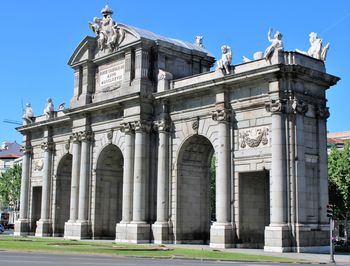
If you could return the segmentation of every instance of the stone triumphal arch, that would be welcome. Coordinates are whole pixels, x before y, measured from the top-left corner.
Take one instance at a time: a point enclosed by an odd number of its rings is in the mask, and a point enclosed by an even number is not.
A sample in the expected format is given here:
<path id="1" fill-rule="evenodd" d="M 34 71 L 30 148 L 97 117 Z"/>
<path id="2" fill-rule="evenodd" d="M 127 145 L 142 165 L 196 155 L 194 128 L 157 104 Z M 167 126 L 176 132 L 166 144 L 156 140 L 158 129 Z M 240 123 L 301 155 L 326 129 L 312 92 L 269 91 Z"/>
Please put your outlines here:
<path id="1" fill-rule="evenodd" d="M 114 22 L 111 9 L 107 6 L 102 10 L 102 18 L 96 18 L 89 24 L 96 36 L 84 38 L 68 61 L 74 72 L 74 91 L 69 107 L 60 106 L 55 112 L 53 101 L 49 99 L 43 115 L 35 117 L 28 103 L 23 125 L 17 129 L 24 135 L 23 171 L 22 175 L 20 217 L 15 226 L 15 235 L 62 236 L 67 239 L 108 238 L 121 242 L 144 243 L 208 243 L 213 247 L 259 247 L 274 251 L 323 249 L 328 243 L 328 221 L 325 210 L 328 200 L 326 131 L 326 120 L 329 115 L 324 92 L 339 79 L 326 73 L 324 61 L 305 52 L 288 52 L 283 50 L 282 34 L 277 32 L 265 54 L 257 52 L 252 60 L 232 66 L 231 47 L 224 45 L 217 70 L 211 71 L 216 59 L 204 48 L 201 36 L 193 44 L 160 36 L 148 31 Z"/>

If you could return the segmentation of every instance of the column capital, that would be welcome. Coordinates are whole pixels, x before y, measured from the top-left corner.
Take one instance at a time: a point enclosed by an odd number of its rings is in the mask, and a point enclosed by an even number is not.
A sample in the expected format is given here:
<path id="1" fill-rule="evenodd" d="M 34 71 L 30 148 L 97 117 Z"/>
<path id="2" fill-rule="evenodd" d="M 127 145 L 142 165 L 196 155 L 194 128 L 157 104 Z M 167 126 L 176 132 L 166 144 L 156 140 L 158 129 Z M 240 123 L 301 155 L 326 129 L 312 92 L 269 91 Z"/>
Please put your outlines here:
<path id="1" fill-rule="evenodd" d="M 135 132 L 150 132 L 151 126 L 151 125 L 148 121 L 140 120 L 139 121 L 135 121 L 133 124 L 133 125 Z"/>
<path id="2" fill-rule="evenodd" d="M 27 142 L 21 147 L 20 151 L 23 152 L 24 155 L 28 154 L 32 154 L 33 148 L 30 142 L 29 141 L 25 141 Z"/>
<path id="3" fill-rule="evenodd" d="M 153 129 L 156 131 L 161 132 L 167 132 L 169 130 L 170 126 L 170 124 L 168 120 L 157 120 L 159 121 L 155 121 L 153 125 Z"/>
<path id="4" fill-rule="evenodd" d="M 315 109 L 315 113 L 317 118 L 322 120 L 326 120 L 328 119 L 330 115 L 329 108 L 325 106 L 316 106 Z"/>
<path id="5" fill-rule="evenodd" d="M 271 112 L 272 114 L 283 113 L 285 112 L 286 106 L 286 99 L 276 98 L 277 99 L 272 99 L 269 101 L 265 103 L 265 107 L 267 112 Z"/>
<path id="6" fill-rule="evenodd" d="M 71 142 L 76 143 L 80 141 L 80 136 L 79 132 L 73 132 L 71 136 L 70 137 Z"/>
<path id="7" fill-rule="evenodd" d="M 41 147 L 41 149 L 45 151 L 45 152 L 49 151 L 53 151 L 55 146 L 54 142 L 50 141 L 46 141 L 48 142 L 42 142 Z"/>
<path id="8" fill-rule="evenodd" d="M 230 120 L 231 114 L 231 110 L 230 110 L 226 108 L 222 108 L 224 109 L 217 109 L 213 111 L 212 112 L 212 118 L 214 121 L 221 122 L 228 122 Z"/>
<path id="9" fill-rule="evenodd" d="M 128 134 L 132 133 L 134 129 L 133 124 L 130 122 L 125 122 L 121 123 L 121 131 Z"/>
<path id="10" fill-rule="evenodd" d="M 298 99 L 295 96 L 291 101 L 291 110 L 293 113 L 298 114 L 305 115 L 305 114 L 308 110 L 308 105 L 305 101 Z"/>
<path id="11" fill-rule="evenodd" d="M 89 130 L 85 130 L 87 131 L 83 131 L 79 132 L 79 139 L 82 141 L 92 141 L 93 139 L 93 132 Z"/>

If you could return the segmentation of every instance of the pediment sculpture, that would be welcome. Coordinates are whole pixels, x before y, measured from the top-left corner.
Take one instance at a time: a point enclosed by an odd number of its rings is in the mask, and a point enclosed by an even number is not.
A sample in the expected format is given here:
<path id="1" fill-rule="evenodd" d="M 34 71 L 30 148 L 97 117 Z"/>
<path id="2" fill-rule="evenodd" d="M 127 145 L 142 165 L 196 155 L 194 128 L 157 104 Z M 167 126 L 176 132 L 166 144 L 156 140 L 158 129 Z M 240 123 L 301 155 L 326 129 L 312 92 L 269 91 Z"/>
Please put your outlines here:
<path id="1" fill-rule="evenodd" d="M 125 36 L 125 31 L 119 28 L 117 24 L 112 17 L 113 11 L 107 4 L 101 11 L 103 18 L 94 17 L 93 22 L 89 22 L 89 26 L 92 31 L 96 34 L 98 46 L 101 51 L 107 49 L 111 52 L 115 50 L 123 40 Z"/>

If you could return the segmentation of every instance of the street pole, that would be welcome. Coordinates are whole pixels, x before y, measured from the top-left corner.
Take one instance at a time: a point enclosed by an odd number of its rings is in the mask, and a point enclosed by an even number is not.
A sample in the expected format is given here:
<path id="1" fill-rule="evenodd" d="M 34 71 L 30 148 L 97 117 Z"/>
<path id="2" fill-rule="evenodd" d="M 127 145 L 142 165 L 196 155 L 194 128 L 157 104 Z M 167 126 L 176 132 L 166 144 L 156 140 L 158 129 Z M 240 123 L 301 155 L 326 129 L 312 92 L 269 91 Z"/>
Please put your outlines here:
<path id="1" fill-rule="evenodd" d="M 334 225 L 334 221 L 330 216 L 330 263 L 335 263 L 334 254 L 334 250 L 333 235 Z"/>

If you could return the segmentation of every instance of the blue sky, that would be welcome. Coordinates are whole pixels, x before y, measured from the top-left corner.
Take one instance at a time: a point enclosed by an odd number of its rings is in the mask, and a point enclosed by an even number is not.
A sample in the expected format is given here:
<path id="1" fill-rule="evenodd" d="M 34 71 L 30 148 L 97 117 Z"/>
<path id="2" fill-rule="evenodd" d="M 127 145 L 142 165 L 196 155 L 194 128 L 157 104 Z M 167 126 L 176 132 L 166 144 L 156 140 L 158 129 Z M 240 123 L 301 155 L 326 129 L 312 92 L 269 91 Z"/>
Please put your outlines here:
<path id="1" fill-rule="evenodd" d="M 350 1 L 342 0 L 322 1 L 318 0 L 276 1 L 271 0 L 259 1 L 218 1 L 182 0 L 173 1 L 143 0 L 124 1 L 108 0 L 109 4 L 115 12 L 113 16 L 116 21 L 152 31 L 160 35 L 192 42 L 196 35 L 204 35 L 204 46 L 218 59 L 220 56 L 220 48 L 224 43 L 232 47 L 234 64 L 242 62 L 243 55 L 251 58 L 254 52 L 263 50 L 268 46 L 267 33 L 269 27 L 282 32 L 285 50 L 309 49 L 308 34 L 313 31 L 317 32 L 324 41 L 331 44 L 326 64 L 328 73 L 341 77 L 341 81 L 327 92 L 331 116 L 328 121 L 328 128 L 330 132 L 350 130 L 349 117 L 350 109 Z M 73 93 L 73 72 L 67 65 L 68 60 L 76 47 L 86 35 L 93 35 L 88 26 L 88 22 L 96 16 L 100 17 L 100 10 L 107 2 L 100 0 L 88 1 L 79 0 L 69 1 L 19 0 L 15 1 L 4 0 L 0 2 L 0 15 L 2 19 L 0 50 L 2 51 L 0 67 L 0 142 L 5 140 L 21 142 L 21 135 L 15 131 L 15 125 L 2 122 L 6 119 L 21 121 L 23 103 L 31 102 L 35 115 L 41 115 L 47 98 L 52 97 L 56 108 L 64 101 L 68 106 Z"/>

